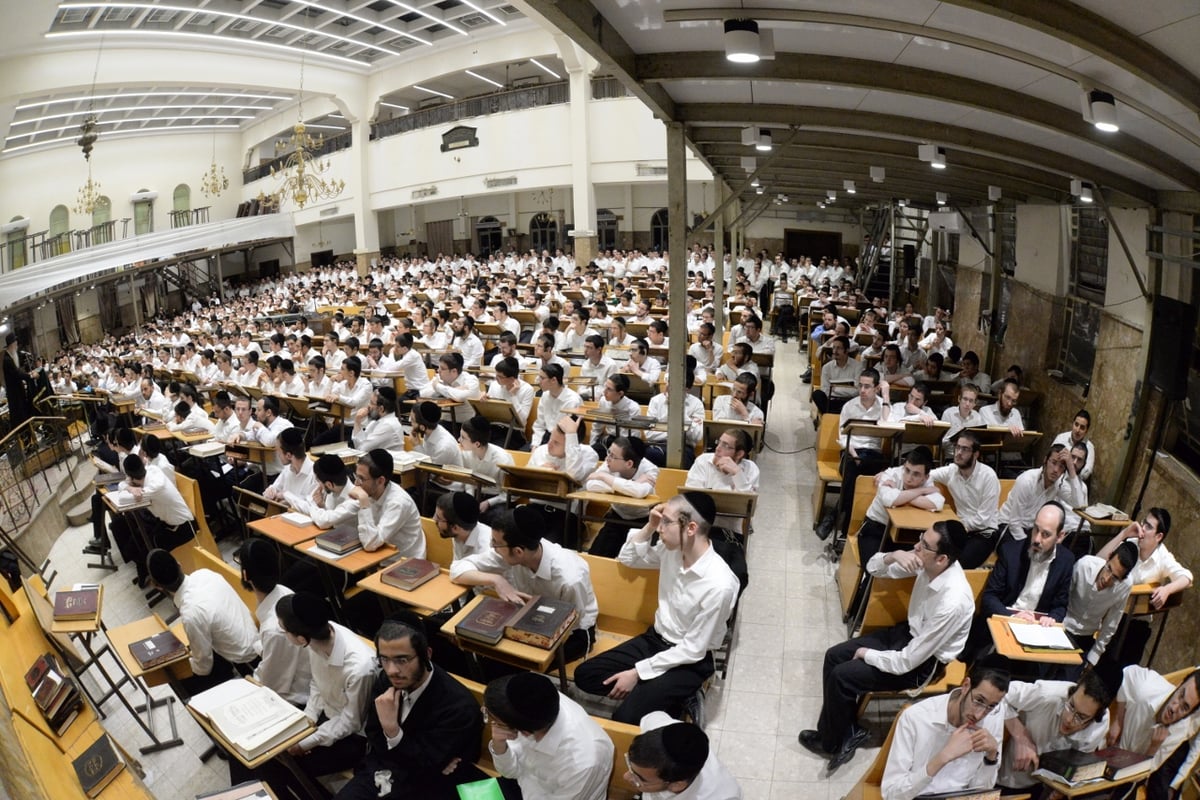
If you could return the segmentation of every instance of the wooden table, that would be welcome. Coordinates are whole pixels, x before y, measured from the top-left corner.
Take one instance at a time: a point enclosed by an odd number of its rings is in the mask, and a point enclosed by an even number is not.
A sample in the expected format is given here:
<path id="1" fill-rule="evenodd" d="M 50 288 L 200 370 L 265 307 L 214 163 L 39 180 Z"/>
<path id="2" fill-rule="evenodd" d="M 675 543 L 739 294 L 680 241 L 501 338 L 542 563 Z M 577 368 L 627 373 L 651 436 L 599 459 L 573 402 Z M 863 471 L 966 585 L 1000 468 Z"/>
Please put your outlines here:
<path id="1" fill-rule="evenodd" d="M 437 576 L 413 590 L 406 590 L 384 583 L 382 579 L 382 571 L 374 573 L 358 581 L 358 586 L 377 595 L 413 608 L 421 615 L 426 616 L 457 603 L 471 592 L 471 587 L 457 585 L 451 582 L 448 569 L 442 568 Z"/>
<path id="2" fill-rule="evenodd" d="M 250 769 L 254 769 L 269 761 L 278 757 L 281 761 L 297 778 L 304 787 L 312 786 L 312 780 L 287 754 L 287 750 L 315 732 L 316 728 L 311 722 L 302 730 L 253 759 L 248 760 L 242 756 L 238 750 L 209 720 L 206 716 L 198 712 L 189 705 L 186 706 L 190 714 L 210 738 L 228 754 Z"/>
<path id="3" fill-rule="evenodd" d="M 152 752 L 183 744 L 178 732 L 174 706 L 177 699 L 175 695 L 155 700 L 148 688 L 169 683 L 178 695 L 178 682 L 193 675 L 188 654 L 177 659 L 145 670 L 132 655 L 129 647 L 132 643 L 160 633 L 168 629 L 162 619 L 155 615 L 106 631 L 111 649 L 123 669 L 142 693 L 143 704 L 131 710 L 140 726 L 149 734 L 152 741 L 151 748 L 142 748 L 143 752 Z M 161 741 L 154 729 L 153 710 L 166 706 L 171 738 Z M 189 640 L 180 621 L 169 628 L 186 646 Z M 146 720 L 140 719 L 143 712 Z"/>
<path id="4" fill-rule="evenodd" d="M 1012 660 L 1073 666 L 1082 663 L 1082 652 L 1078 650 L 1055 652 L 1028 652 L 1015 640 L 1010 625 L 1015 624 L 1038 624 L 1015 620 L 1011 617 L 992 615 L 987 621 L 997 652 L 1002 656 Z M 1055 627 L 1061 627 L 1060 623 Z"/>
<path id="5" fill-rule="evenodd" d="M 1101 780 L 1083 783 L 1075 786 L 1068 785 L 1041 775 L 1032 775 L 1034 779 L 1066 797 L 1071 798 L 1094 794 L 1098 797 L 1109 797 L 1112 789 L 1124 786 L 1144 780 L 1150 775 L 1151 771 L 1147 770 L 1124 778 L 1118 781 Z"/>
<path id="6" fill-rule="evenodd" d="M 899 531 L 912 530 L 923 532 L 937 522 L 957 520 L 957 515 L 953 511 L 944 508 L 940 511 L 935 512 L 910 506 L 902 506 L 888 509 L 889 525 L 887 531 L 888 538 L 894 543 L 900 543 Z"/>
<path id="7" fill-rule="evenodd" d="M 1082 535 L 1090 537 L 1114 535 L 1130 524 L 1131 520 L 1127 518 L 1119 520 L 1108 517 L 1100 518 L 1087 514 L 1085 508 L 1076 508 L 1072 510 L 1080 519 L 1076 529 L 1069 534 L 1064 543 L 1069 547 L 1073 545 L 1075 538 Z M 1084 523 L 1089 525 L 1089 530 L 1084 531 Z"/>
<path id="8" fill-rule="evenodd" d="M 484 599 L 484 595 L 478 595 L 441 627 L 442 634 L 454 641 L 460 649 L 530 671 L 544 672 L 555 662 L 559 673 L 560 691 L 567 692 L 567 682 L 565 658 L 561 649 L 573 629 L 565 630 L 549 650 L 503 638 L 497 644 L 492 645 L 457 636 L 456 628 Z"/>
<path id="9" fill-rule="evenodd" d="M 246 525 L 251 529 L 284 546 L 293 547 L 312 540 L 325 530 L 313 524 L 301 527 L 287 522 L 277 515 L 251 521 Z"/>

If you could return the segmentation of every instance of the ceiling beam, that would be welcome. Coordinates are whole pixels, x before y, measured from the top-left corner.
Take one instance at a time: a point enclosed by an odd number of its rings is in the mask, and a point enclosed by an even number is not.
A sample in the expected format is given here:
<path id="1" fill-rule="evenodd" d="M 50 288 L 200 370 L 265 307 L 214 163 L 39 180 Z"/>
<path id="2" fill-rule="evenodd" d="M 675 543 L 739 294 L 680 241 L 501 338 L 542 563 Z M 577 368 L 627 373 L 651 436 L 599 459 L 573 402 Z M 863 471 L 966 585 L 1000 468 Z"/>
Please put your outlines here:
<path id="1" fill-rule="evenodd" d="M 617 78 L 649 107 L 653 114 L 665 123 L 676 121 L 676 103 L 661 86 L 640 84 L 634 77 L 635 53 L 630 45 L 589 0 L 572 0 L 564 3 L 553 0 L 513 0 L 513 4 L 528 17 L 541 20 L 567 36 L 599 63 L 604 70 Z"/>
<path id="2" fill-rule="evenodd" d="M 1066 154 L 978 130 L 897 115 L 858 111 L 849 109 L 767 104 L 697 103 L 677 105 L 678 117 L 691 126 L 724 123 L 738 125 L 763 125 L 790 126 L 802 122 L 806 129 L 816 128 L 855 133 L 866 131 L 916 142 L 935 142 L 948 147 L 1002 158 L 1018 163 L 1031 165 L 1067 176 L 1074 176 L 1125 194 L 1132 200 L 1155 206 L 1157 192 L 1144 184 Z"/>
<path id="3" fill-rule="evenodd" d="M 798 82 L 837 85 L 923 97 L 1023 120 L 1055 132 L 1088 142 L 1194 189 L 1200 190 L 1200 173 L 1182 161 L 1123 132 L 1105 134 L 1083 119 L 1078 109 L 1072 109 L 1026 94 L 984 82 L 936 71 L 863 59 L 829 56 L 814 58 L 806 54 L 777 53 L 775 59 L 762 61 L 752 65 L 739 65 L 728 61 L 720 51 L 700 53 L 658 53 L 635 57 L 636 77 L 639 82 L 702 80 Z"/>

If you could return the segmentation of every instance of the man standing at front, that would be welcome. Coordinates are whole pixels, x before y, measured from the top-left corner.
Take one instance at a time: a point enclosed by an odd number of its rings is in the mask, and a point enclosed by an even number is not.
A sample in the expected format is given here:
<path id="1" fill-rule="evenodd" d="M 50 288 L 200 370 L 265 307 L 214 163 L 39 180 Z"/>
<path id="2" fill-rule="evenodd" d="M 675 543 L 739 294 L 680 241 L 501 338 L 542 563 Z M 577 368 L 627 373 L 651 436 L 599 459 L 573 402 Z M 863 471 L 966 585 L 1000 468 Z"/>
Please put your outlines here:
<path id="1" fill-rule="evenodd" d="M 916 577 L 908 607 L 908 620 L 827 649 L 823 665 L 824 697 L 817 728 L 801 731 L 799 742 L 811 751 L 828 759 L 831 772 L 849 761 L 868 733 L 857 726 L 855 717 L 860 697 L 869 691 L 906 689 L 924 684 L 932 674 L 959 656 L 966 642 L 975 608 L 974 594 L 957 560 L 965 532 L 960 522 L 951 520 L 936 523 L 922 534 L 912 550 L 874 554 L 866 568 L 873 576 L 891 578 Z"/>
<path id="2" fill-rule="evenodd" d="M 740 588 L 738 579 L 708 540 L 715 515 L 714 502 L 705 494 L 685 491 L 651 510 L 647 524 L 638 530 L 631 531 L 617 559 L 630 567 L 660 569 L 658 601 L 654 625 L 643 634 L 584 662 L 576 669 L 575 682 L 582 691 L 622 701 L 612 719 L 634 724 L 652 710 L 676 711 L 715 670 L 711 650 L 720 646 Z M 661 536 L 656 544 L 650 542 L 655 531 Z"/>

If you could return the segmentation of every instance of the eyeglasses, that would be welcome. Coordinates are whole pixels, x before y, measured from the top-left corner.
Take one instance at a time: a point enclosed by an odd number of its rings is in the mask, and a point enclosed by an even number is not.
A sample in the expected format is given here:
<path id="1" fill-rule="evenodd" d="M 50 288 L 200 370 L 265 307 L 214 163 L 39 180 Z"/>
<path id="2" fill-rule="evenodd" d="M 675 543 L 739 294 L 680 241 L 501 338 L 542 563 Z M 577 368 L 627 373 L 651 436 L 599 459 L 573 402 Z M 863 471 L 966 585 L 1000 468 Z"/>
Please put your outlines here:
<path id="1" fill-rule="evenodd" d="M 630 782 L 637 790 L 642 790 L 650 786 L 655 785 L 655 782 L 647 780 L 638 774 L 634 768 L 627 752 L 624 756 Z M 666 785 L 666 781 L 660 779 L 657 783 Z"/>
<path id="2" fill-rule="evenodd" d="M 974 452 L 974 447 L 971 445 L 955 445 L 954 449 L 956 453 L 957 452 Z"/>
<path id="3" fill-rule="evenodd" d="M 1064 707 L 1071 721 L 1081 725 L 1093 719 L 1095 714 L 1085 714 L 1077 710 L 1071 698 L 1067 698 L 1064 704 Z"/>
<path id="4" fill-rule="evenodd" d="M 937 545 L 931 546 L 925 542 L 924 538 L 919 538 L 913 546 L 913 552 L 921 551 L 921 550 L 935 554 L 937 554 Z"/>
<path id="5" fill-rule="evenodd" d="M 505 549 L 509 549 L 513 547 L 505 544 L 500 544 L 493 542 L 490 547 L 495 550 Z"/>
<path id="6" fill-rule="evenodd" d="M 376 658 L 377 663 L 380 668 L 385 668 L 390 665 L 392 665 L 403 668 L 418 659 L 418 655 L 404 655 L 392 657 L 380 655 Z"/>
<path id="7" fill-rule="evenodd" d="M 984 698 L 975 694 L 969 694 L 966 701 L 974 708 L 984 711 L 989 714 L 999 706 L 999 703 L 990 703 Z"/>

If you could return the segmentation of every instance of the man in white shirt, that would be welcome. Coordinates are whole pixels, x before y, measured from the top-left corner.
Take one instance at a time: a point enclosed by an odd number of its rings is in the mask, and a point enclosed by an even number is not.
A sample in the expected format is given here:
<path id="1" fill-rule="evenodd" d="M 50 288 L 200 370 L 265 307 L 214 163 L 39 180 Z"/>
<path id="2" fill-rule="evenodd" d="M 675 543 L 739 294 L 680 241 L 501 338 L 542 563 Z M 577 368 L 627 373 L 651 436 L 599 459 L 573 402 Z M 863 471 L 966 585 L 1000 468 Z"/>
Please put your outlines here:
<path id="1" fill-rule="evenodd" d="M 1098 556 L 1086 555 L 1077 559 L 1074 567 L 1067 613 L 1063 621 L 1064 628 L 1079 649 L 1085 653 L 1084 663 L 1096 668 L 1123 617 L 1125 605 L 1132 587 L 1130 576 L 1137 560 L 1137 547 L 1132 543 L 1122 543 L 1106 560 Z M 1064 677 L 1077 678 L 1083 667 L 1081 663 L 1076 667 L 1063 669 Z"/>
<path id="2" fill-rule="evenodd" d="M 130 514 L 118 515 L 112 522 L 112 534 L 122 554 L 128 554 L 136 566 L 137 575 L 132 582 L 141 587 L 147 579 L 146 560 L 149 548 L 159 548 L 169 551 L 193 538 L 195 534 L 194 517 L 173 480 L 169 480 L 159 467 L 145 464 L 140 454 L 132 453 L 121 462 L 126 478 L 110 496 L 117 505 L 146 501 L 149 505 L 139 523 L 130 519 Z M 144 537 L 134 529 L 135 524 L 143 526 Z"/>
<path id="3" fill-rule="evenodd" d="M 841 462 L 842 484 L 848 490 L 840 492 L 838 508 L 821 520 L 815 531 L 819 539 L 826 540 L 835 528 L 847 536 L 857 478 L 862 475 L 875 475 L 887 465 L 880 438 L 867 435 L 851 435 L 847 432 L 838 439 L 842 454 Z M 856 379 L 857 395 L 846 402 L 839 413 L 839 431 L 853 421 L 889 421 L 891 409 L 885 400 L 890 390 L 887 384 L 880 382 L 879 373 L 873 368 L 862 369 Z"/>
<path id="4" fill-rule="evenodd" d="M 1081 444 L 1085 446 L 1087 453 L 1085 465 L 1079 472 L 1080 479 L 1086 481 L 1091 477 L 1095 464 L 1095 448 L 1091 440 L 1087 438 L 1091 423 L 1091 414 L 1085 409 L 1081 409 L 1074 417 L 1071 430 L 1060 433 L 1054 439 L 1052 444 L 1061 444 L 1068 447 Z"/>
<path id="5" fill-rule="evenodd" d="M 290 502 L 289 498 L 302 498 L 310 496 L 318 485 L 313 473 L 313 462 L 308 459 L 304 445 L 304 434 L 297 428 L 291 427 L 282 431 L 277 439 L 276 456 L 282 467 L 275 479 L 263 492 L 264 496 L 272 500 Z"/>
<path id="6" fill-rule="evenodd" d="M 576 669 L 575 680 L 579 690 L 621 701 L 613 715 L 615 721 L 635 723 L 652 710 L 677 711 L 714 672 L 712 650 L 721 646 L 739 590 L 739 579 L 712 546 L 708 536 L 717 512 L 710 497 L 695 492 L 684 492 L 653 508 L 645 527 L 631 531 L 617 559 L 632 568 L 659 569 L 658 605 L 653 626 L 644 633 L 584 662 Z M 650 540 L 657 531 L 660 539 L 653 545 Z"/>
<path id="7" fill-rule="evenodd" d="M 496 768 L 502 776 L 516 780 L 523 800 L 605 800 L 615 747 L 606 733 L 577 703 L 558 691 L 548 677 L 537 673 L 521 672 L 494 680 L 486 688 L 484 698 L 484 720 L 491 725 L 491 740 L 488 745 Z"/>
<path id="8" fill-rule="evenodd" d="M 960 655 L 966 643 L 975 607 L 974 594 L 957 559 L 966 533 L 957 520 L 938 522 L 922 533 L 914 549 L 874 554 L 866 569 L 876 577 L 897 578 L 917 576 L 908 605 L 908 619 L 890 627 L 834 646 L 826 650 L 823 668 L 824 697 L 817 728 L 800 731 L 799 740 L 805 748 L 829 760 L 830 773 L 850 760 L 868 733 L 855 723 L 860 696 L 871 691 L 904 689 L 922 685 Z"/>
<path id="9" fill-rule="evenodd" d="M 708 373 L 715 373 L 720 366 L 724 352 L 723 347 L 718 343 L 714 341 L 715 327 L 712 323 L 704 322 L 699 326 L 697 337 L 698 341 L 689 347 L 688 354 L 693 356 L 696 360 L 698 365 Z"/>
<path id="10" fill-rule="evenodd" d="M 629 358 L 620 371 L 639 377 L 647 383 L 652 384 L 656 383 L 662 370 L 662 365 L 657 359 L 648 355 L 649 346 L 645 339 L 637 338 L 631 347 L 629 353 Z"/>
<path id="11" fill-rule="evenodd" d="M 740 800 L 743 792 L 736 779 L 728 769 L 718 761 L 703 730 L 692 723 L 676 721 L 664 712 L 657 711 L 644 716 L 640 722 L 641 734 L 634 738 L 629 747 L 625 780 L 639 792 L 644 800 Z"/>
<path id="12" fill-rule="evenodd" d="M 657 466 L 645 457 L 646 443 L 638 437 L 620 436 L 613 440 L 607 448 L 605 463 L 589 476 L 585 482 L 586 491 L 643 498 L 653 493 L 659 470 Z M 613 558 L 620 552 L 630 530 L 644 524 L 650 513 L 645 506 L 612 503 L 605 515 L 605 523 L 597 534 L 588 551 L 591 555 Z"/>
<path id="13" fill-rule="evenodd" d="M 391 480 L 394 466 L 393 458 L 386 450 L 375 449 L 361 457 L 355 469 L 355 486 L 349 494 L 359 505 L 357 520 L 359 538 L 365 550 L 376 551 L 386 543 L 396 547 L 399 555 L 424 559 L 426 552 L 425 540 L 418 509 L 412 497 L 398 484 Z"/>
<path id="14" fill-rule="evenodd" d="M 988 465 L 979 463 L 980 442 L 977 436 L 970 430 L 963 430 L 955 440 L 953 453 L 954 463 L 934 470 L 931 476 L 935 482 L 946 486 L 954 500 L 956 512 L 968 531 L 968 538 L 959 559 L 964 569 L 974 569 L 983 564 L 996 546 L 1000 487 L 995 471 Z"/>
<path id="15" fill-rule="evenodd" d="M 451 399 L 464 404 L 464 411 L 457 408 L 451 409 L 451 420 L 461 422 L 474 414 L 465 402 L 471 399 L 478 399 L 482 394 L 477 377 L 471 373 L 463 371 L 463 359 L 462 354 L 451 352 L 442 355 L 439 359 L 437 373 L 420 392 L 421 398 L 432 398 L 439 397 Z"/>
<path id="16" fill-rule="evenodd" d="M 533 387 L 521 379 L 519 362 L 514 356 L 500 360 L 496 365 L 495 379 L 485 395 L 485 399 L 504 401 L 510 403 L 517 422 L 509 426 L 495 425 L 493 431 L 496 443 L 513 450 L 525 449 L 526 444 L 525 433 L 528 417 L 531 410 L 535 394 Z"/>
<path id="17" fill-rule="evenodd" d="M 967 384 L 959 387 L 957 405 L 948 407 L 942 412 L 941 421 L 949 423 L 950 427 L 942 439 L 942 447 L 944 451 L 950 451 L 959 432 L 966 428 L 984 425 L 983 419 L 980 413 L 976 408 L 979 391 L 979 387 L 973 384 Z"/>
<path id="18" fill-rule="evenodd" d="M 1012 789 L 1026 789 L 1038 784 L 1030 774 L 1039 767 L 1039 755 L 1051 752 L 1071 749 L 1090 754 L 1104 745 L 1108 724 L 1105 714 L 1113 695 L 1096 671 L 1089 671 L 1075 684 L 1065 681 L 1011 682 L 1006 697 L 1006 718 L 1004 726 L 1010 738 L 1003 752 L 997 785 Z"/>
<path id="19" fill-rule="evenodd" d="M 1002 708 L 1009 685 L 1009 675 L 1004 671 L 977 664 L 960 687 L 947 694 L 925 700 L 903 711 L 895 724 L 896 729 L 881 783 L 882 800 L 912 800 L 919 795 L 969 790 L 990 790 L 995 784 L 998 773 L 1005 714 Z"/>
<path id="20" fill-rule="evenodd" d="M 758 493 L 760 472 L 756 463 L 748 458 L 753 445 L 752 439 L 744 430 L 731 429 L 722 433 L 716 442 L 714 452 L 698 456 L 688 471 L 684 486 L 706 489 L 714 489 L 724 491 Z M 742 522 L 740 518 L 718 515 L 714 522 L 715 526 L 740 532 Z"/>
<path id="21" fill-rule="evenodd" d="M 597 392 L 596 387 L 603 387 L 606 380 L 618 370 L 618 366 L 611 358 L 604 354 L 604 341 L 599 335 L 587 337 L 584 342 L 584 360 L 580 368 L 581 377 L 594 379 L 595 383 L 589 389 L 589 398 L 593 400 Z"/>
<path id="22" fill-rule="evenodd" d="M 1193 670 L 1176 687 L 1156 671 L 1132 664 L 1124 669 L 1115 712 L 1110 720 L 1106 744 L 1152 757 L 1153 770 L 1147 784 L 1147 797 L 1159 800 L 1177 796 L 1190 768 L 1196 763 L 1196 755 L 1200 742 L 1196 737 L 1200 721 L 1194 714 L 1200 706 L 1200 670 Z M 1175 767 L 1177 749 L 1186 749 L 1186 758 L 1182 767 Z M 1192 739 L 1191 746 L 1185 745 L 1188 739 Z"/>
<path id="23" fill-rule="evenodd" d="M 488 550 L 456 559 L 450 566 L 450 577 L 456 584 L 488 587 L 505 601 L 521 603 L 540 595 L 568 602 L 575 608 L 577 615 L 572 631 L 561 647 L 568 662 L 584 657 L 595 642 L 595 625 L 598 609 L 587 562 L 578 554 L 542 537 L 548 523 L 540 510 L 533 505 L 523 505 L 496 515 L 493 520 Z"/>
<path id="24" fill-rule="evenodd" d="M 440 425 L 441 409 L 437 404 L 431 401 L 424 401 L 414 407 L 411 415 L 412 425 L 411 429 L 413 442 L 412 450 L 427 455 L 432 463 L 462 467 L 461 452 L 453 435 L 445 428 Z"/>
<path id="25" fill-rule="evenodd" d="M 395 389 L 391 386 L 376 387 L 367 408 L 357 410 L 351 438 L 354 448 L 364 451 L 380 449 L 396 452 L 404 450 L 404 430 L 395 412 L 397 400 Z"/>
<path id="26" fill-rule="evenodd" d="M 1067 510 L 1087 506 L 1087 495 L 1086 490 L 1075 471 L 1075 464 L 1068 449 L 1063 445 L 1053 445 L 1048 452 L 1042 468 L 1023 471 L 1017 478 L 998 514 L 998 520 L 1003 532 L 1016 539 L 1023 539 L 1033 523 L 1035 514 L 1047 501 L 1056 500 Z"/>
<path id="27" fill-rule="evenodd" d="M 303 706 L 307 700 L 311 675 L 308 656 L 304 649 L 290 641 L 279 625 L 276 614 L 277 603 L 283 597 L 293 593 L 292 589 L 280 583 L 279 554 L 274 545 L 264 539 L 255 538 L 245 541 L 240 550 L 241 579 L 254 593 L 257 603 L 254 614 L 259 624 L 256 651 L 261 658 L 253 673 L 254 680 L 273 690 L 294 705 Z"/>
<path id="28" fill-rule="evenodd" d="M 712 420 L 727 420 L 755 424 L 764 424 L 765 419 L 763 411 L 753 402 L 759 381 L 751 372 L 741 372 L 733 383 L 729 394 L 717 396 L 712 403 Z"/>
<path id="29" fill-rule="evenodd" d="M 365 712 L 371 702 L 377 663 L 374 650 L 351 631 L 332 620 L 331 609 L 322 597 L 302 591 L 281 598 L 276 607 L 277 619 L 290 641 L 307 650 L 312 676 L 311 689 L 304 712 L 317 727 L 315 731 L 287 750 L 311 779 L 354 768 L 366 753 L 366 740 L 364 734 Z M 288 770 L 272 760 L 263 771 L 278 796 L 290 796 L 288 787 L 298 783 Z"/>
<path id="30" fill-rule="evenodd" d="M 166 549 L 150 550 L 146 560 L 149 578 L 153 586 L 169 596 L 178 610 L 189 642 L 189 660 L 192 676 L 181 681 L 182 692 L 189 697 L 234 677 L 233 664 L 248 664 L 256 658 L 257 631 L 248 608 L 224 577 L 208 569 L 199 569 L 185 575 L 175 557 Z"/>
<path id="31" fill-rule="evenodd" d="M 1007 427 L 1014 436 L 1020 437 L 1023 433 L 1024 428 L 1020 411 L 1016 407 L 1020 394 L 1020 387 L 1015 381 L 1006 380 L 996 402 L 981 409 L 980 413 L 985 425 Z"/>
<path id="32" fill-rule="evenodd" d="M 310 517 L 315 525 L 324 529 L 331 529 L 355 521 L 358 513 L 359 505 L 351 495 L 353 484 L 342 459 L 330 453 L 321 454 L 313 466 L 313 474 L 317 485 L 310 495 L 303 497 L 288 497 L 289 503 L 295 511 Z"/>
<path id="33" fill-rule="evenodd" d="M 849 358 L 850 342 L 845 336 L 837 336 L 829 344 L 832 358 L 821 367 L 820 389 L 813 391 L 811 401 L 821 414 L 830 413 L 839 413 L 844 404 L 855 397 L 857 393 L 854 383 L 863 370 L 862 362 Z M 850 385 L 840 385 L 848 381 Z"/>
<path id="34" fill-rule="evenodd" d="M 395 367 L 402 375 L 405 381 L 405 387 L 408 393 L 414 392 L 418 393 L 428 384 L 429 379 L 424 360 L 421 354 L 413 349 L 413 336 L 409 333 L 401 333 L 395 337 L 393 345 L 393 355 Z"/>
<path id="35" fill-rule="evenodd" d="M 860 564 L 864 569 L 874 555 L 880 550 L 890 520 L 886 509 L 907 506 L 938 512 L 944 507 L 945 499 L 936 486 L 930 476 L 934 464 L 932 452 L 922 444 L 905 454 L 902 464 L 878 473 L 875 480 L 876 494 L 866 513 L 866 518 L 857 534 Z"/>

